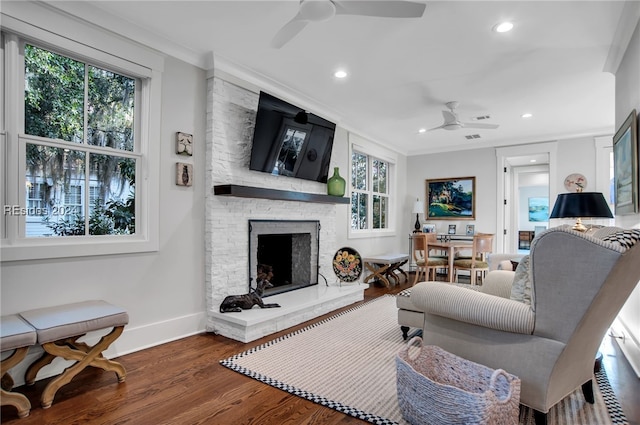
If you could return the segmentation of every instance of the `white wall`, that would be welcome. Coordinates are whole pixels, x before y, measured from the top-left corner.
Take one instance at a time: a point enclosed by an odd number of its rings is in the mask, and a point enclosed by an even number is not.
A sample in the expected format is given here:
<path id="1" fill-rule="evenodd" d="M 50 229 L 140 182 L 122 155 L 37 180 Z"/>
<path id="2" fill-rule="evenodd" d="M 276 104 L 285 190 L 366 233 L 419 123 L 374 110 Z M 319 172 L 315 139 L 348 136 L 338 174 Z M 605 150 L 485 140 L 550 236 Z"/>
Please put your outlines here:
<path id="1" fill-rule="evenodd" d="M 640 21 L 638 21 L 631 39 L 619 67 L 616 71 L 616 128 L 620 127 L 632 109 L 640 112 Z M 616 324 L 616 331 L 620 334 L 625 336 L 625 340 L 617 340 L 637 373 L 640 377 L 640 285 L 638 285 L 621 311 Z M 616 217 L 616 224 L 621 227 L 640 227 L 640 214 L 634 214 Z"/>
<path id="2" fill-rule="evenodd" d="M 203 331 L 205 327 L 204 256 L 204 217 L 205 109 L 206 82 L 204 71 L 173 58 L 166 58 L 163 78 L 161 139 L 154 142 L 161 144 L 160 169 L 160 248 L 158 252 L 134 254 L 8 262 L 1 262 L 0 277 L 1 311 L 3 315 L 41 307 L 93 299 L 102 299 L 125 308 L 129 312 L 130 321 L 123 334 L 106 354 L 111 357 Z M 190 159 L 175 154 L 175 135 L 178 130 L 194 135 L 194 156 Z M 180 187 L 175 184 L 176 162 L 192 162 L 194 166 L 194 182 L 192 187 Z M 50 375 L 61 371 L 51 370 Z"/>
<path id="3" fill-rule="evenodd" d="M 497 161 L 494 148 L 472 150 L 414 156 L 407 159 L 407 190 L 408 198 L 407 208 L 409 211 L 417 196 L 424 202 L 426 197 L 426 179 L 465 177 L 476 177 L 475 220 L 426 220 L 426 222 L 436 225 L 438 233 L 447 233 L 448 224 L 456 224 L 458 234 L 464 234 L 466 224 L 475 224 L 475 232 L 490 233 L 496 233 L 496 208 L 497 204 L 496 183 L 496 173 Z M 413 225 L 407 224 L 407 232 L 413 231 Z M 421 224 L 425 222 L 424 216 L 420 215 Z M 411 223 L 415 222 L 415 215 L 413 215 Z"/>

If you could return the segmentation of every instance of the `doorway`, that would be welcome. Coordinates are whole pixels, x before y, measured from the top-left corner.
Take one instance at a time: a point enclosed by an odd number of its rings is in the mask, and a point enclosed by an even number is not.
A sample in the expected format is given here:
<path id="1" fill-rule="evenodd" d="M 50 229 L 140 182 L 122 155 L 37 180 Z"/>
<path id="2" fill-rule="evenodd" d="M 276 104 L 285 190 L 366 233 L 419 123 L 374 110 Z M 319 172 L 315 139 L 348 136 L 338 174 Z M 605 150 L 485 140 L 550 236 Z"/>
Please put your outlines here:
<path id="1" fill-rule="evenodd" d="M 524 234 L 530 242 L 536 232 L 548 227 L 548 218 L 544 219 L 546 205 L 547 215 L 549 211 L 548 203 L 556 198 L 556 185 L 549 183 L 557 181 L 556 174 L 556 160 L 557 142 L 550 142 L 531 145 L 517 146 L 496 149 L 498 170 L 497 187 L 499 204 L 497 208 L 497 230 L 502 229 L 502 237 L 497 238 L 496 252 L 513 253 L 519 252 L 518 248 L 522 246 L 521 252 L 529 253 L 525 243 L 519 244 L 520 231 L 532 233 Z"/>

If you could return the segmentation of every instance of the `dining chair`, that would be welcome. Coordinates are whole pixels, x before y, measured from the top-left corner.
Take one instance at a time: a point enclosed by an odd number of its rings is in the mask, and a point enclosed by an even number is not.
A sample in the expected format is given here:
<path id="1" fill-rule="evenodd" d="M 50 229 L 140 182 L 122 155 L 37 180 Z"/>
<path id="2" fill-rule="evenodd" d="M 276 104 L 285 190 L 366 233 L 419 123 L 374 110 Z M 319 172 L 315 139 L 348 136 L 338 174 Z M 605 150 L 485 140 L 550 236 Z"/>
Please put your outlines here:
<path id="1" fill-rule="evenodd" d="M 429 256 L 429 242 L 436 242 L 437 237 L 436 233 L 415 233 L 412 235 L 413 251 L 413 256 L 417 267 L 413 283 L 414 285 L 420 280 L 421 275 L 426 279 L 435 280 L 435 270 L 439 268 L 443 268 L 448 270 L 448 261 L 447 257 L 437 256 Z"/>
<path id="2" fill-rule="evenodd" d="M 453 266 L 454 280 L 457 280 L 457 274 L 458 270 L 468 270 L 470 273 L 470 279 L 471 285 L 476 285 L 477 272 L 481 272 L 483 277 L 489 269 L 489 265 L 487 259 L 487 255 L 491 253 L 493 249 L 493 244 L 494 234 L 479 233 L 474 235 L 472 245 L 472 254 L 470 258 L 463 257 L 454 259 Z"/>

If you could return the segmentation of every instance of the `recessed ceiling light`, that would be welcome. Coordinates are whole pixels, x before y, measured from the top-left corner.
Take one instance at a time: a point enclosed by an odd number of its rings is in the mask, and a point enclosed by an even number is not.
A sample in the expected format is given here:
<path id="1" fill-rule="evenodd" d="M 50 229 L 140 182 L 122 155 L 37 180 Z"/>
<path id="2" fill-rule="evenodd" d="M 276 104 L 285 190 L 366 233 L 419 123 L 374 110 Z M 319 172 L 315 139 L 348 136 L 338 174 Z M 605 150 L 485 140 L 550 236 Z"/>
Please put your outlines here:
<path id="1" fill-rule="evenodd" d="M 531 118 L 532 116 L 532 114 L 530 113 L 525 113 L 521 115 L 521 117 L 526 119 L 527 118 Z"/>
<path id="2" fill-rule="evenodd" d="M 427 130 L 425 128 L 421 128 L 417 131 L 420 133 L 425 133 Z"/>
<path id="3" fill-rule="evenodd" d="M 510 22 L 501 22 L 503 23 L 496 24 L 493 28 L 494 31 L 500 33 L 508 32 L 508 31 L 512 30 L 514 25 Z"/>
<path id="4" fill-rule="evenodd" d="M 341 79 L 347 77 L 347 72 L 343 70 L 339 70 L 334 73 L 334 75 L 335 77 Z"/>

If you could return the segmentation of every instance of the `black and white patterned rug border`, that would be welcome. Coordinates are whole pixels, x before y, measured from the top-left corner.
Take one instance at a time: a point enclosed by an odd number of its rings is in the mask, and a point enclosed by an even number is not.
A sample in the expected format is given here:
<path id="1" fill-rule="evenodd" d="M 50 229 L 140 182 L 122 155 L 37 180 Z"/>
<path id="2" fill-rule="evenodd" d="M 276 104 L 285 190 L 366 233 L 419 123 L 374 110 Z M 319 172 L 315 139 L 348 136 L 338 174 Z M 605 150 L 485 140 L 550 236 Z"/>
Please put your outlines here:
<path id="1" fill-rule="evenodd" d="M 259 351 L 265 348 L 326 323 L 339 317 L 359 309 L 384 297 L 394 297 L 394 295 L 385 295 L 351 308 L 298 330 L 274 339 L 270 341 L 220 361 L 221 365 L 258 381 L 321 405 L 371 423 L 378 425 L 398 425 L 398 423 L 386 418 L 368 413 L 356 408 L 337 402 L 268 377 L 234 363 L 234 361 L 248 355 Z M 610 384 L 605 370 L 602 366 L 599 371 L 594 374 L 601 393 L 613 425 L 628 425 L 628 422 L 620 404 Z"/>
<path id="2" fill-rule="evenodd" d="M 221 361 L 220 364 L 232 370 L 279 389 L 321 405 L 357 418 L 378 425 L 398 425 L 398 423 L 389 419 L 365 412 L 361 410 L 326 398 L 268 377 L 261 374 L 235 364 L 234 361 L 248 355 L 259 351 L 265 348 L 321 325 L 349 313 L 359 309 L 384 297 L 395 297 L 392 295 L 385 295 L 364 303 L 336 314 L 330 317 L 260 345 Z"/>
<path id="3" fill-rule="evenodd" d="M 611 386 L 604 367 L 601 367 L 595 374 L 597 384 L 601 393 L 613 425 L 628 425 L 628 422 L 617 397 L 616 396 Z"/>

